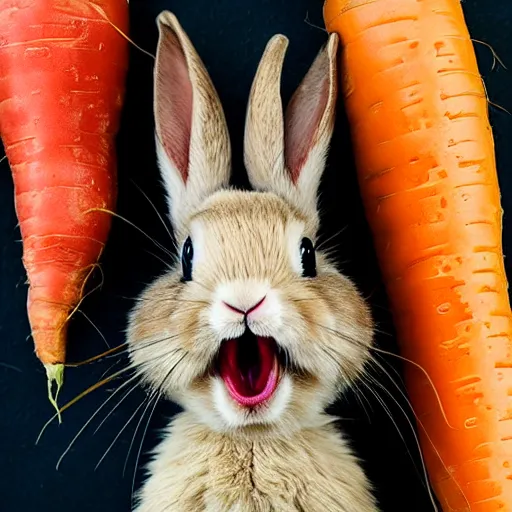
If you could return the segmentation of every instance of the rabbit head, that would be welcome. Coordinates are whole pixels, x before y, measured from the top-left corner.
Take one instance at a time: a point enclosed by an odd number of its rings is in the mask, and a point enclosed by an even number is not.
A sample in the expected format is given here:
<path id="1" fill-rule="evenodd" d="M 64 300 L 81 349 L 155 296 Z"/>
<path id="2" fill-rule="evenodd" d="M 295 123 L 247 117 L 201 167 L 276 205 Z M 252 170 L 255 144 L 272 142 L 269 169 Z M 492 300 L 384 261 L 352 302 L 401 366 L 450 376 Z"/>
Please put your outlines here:
<path id="1" fill-rule="evenodd" d="M 324 421 L 323 409 L 363 371 L 372 338 L 372 323 L 369 310 L 350 280 L 340 274 L 321 251 L 314 248 L 318 229 L 317 192 L 334 123 L 336 96 L 336 68 L 337 36 L 331 34 L 283 113 L 280 92 L 281 71 L 288 42 L 281 34 L 270 39 L 256 73 L 248 103 L 245 137 L 245 163 L 254 191 L 231 190 L 228 186 L 231 159 L 228 131 L 219 99 L 201 60 L 174 15 L 166 11 L 158 17 L 159 39 L 155 71 L 155 116 L 159 165 L 168 197 L 170 216 L 180 251 L 172 270 L 159 277 L 143 292 L 131 314 L 128 329 L 130 357 L 136 371 L 151 389 L 176 401 L 203 423 L 218 431 L 243 432 L 259 430 L 303 428 Z"/>

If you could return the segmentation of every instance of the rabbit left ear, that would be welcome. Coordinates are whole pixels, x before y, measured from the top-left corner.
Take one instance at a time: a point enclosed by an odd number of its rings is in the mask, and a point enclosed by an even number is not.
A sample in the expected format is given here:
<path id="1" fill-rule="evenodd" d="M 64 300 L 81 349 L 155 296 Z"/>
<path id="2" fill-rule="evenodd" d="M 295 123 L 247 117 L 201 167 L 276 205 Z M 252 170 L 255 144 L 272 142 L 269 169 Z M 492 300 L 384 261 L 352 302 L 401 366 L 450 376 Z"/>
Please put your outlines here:
<path id="1" fill-rule="evenodd" d="M 288 41 L 283 35 L 277 35 L 270 40 L 261 59 L 252 87 L 247 110 L 244 154 L 246 166 L 252 186 L 260 190 L 270 190 L 284 197 L 298 208 L 312 220 L 315 230 L 318 225 L 317 200 L 318 187 L 325 164 L 325 159 L 334 126 L 337 92 L 336 67 L 338 39 L 337 34 L 331 34 L 326 44 L 321 50 L 290 101 L 283 120 L 282 104 L 280 93 L 281 72 Z"/>
<path id="2" fill-rule="evenodd" d="M 231 154 L 228 130 L 220 101 L 204 65 L 177 19 L 172 13 L 165 11 L 158 16 L 159 37 L 154 75 L 154 110 L 157 140 L 157 152 L 162 176 L 168 197 L 171 220 L 179 236 L 189 215 L 209 194 L 228 185 L 230 176 Z"/>

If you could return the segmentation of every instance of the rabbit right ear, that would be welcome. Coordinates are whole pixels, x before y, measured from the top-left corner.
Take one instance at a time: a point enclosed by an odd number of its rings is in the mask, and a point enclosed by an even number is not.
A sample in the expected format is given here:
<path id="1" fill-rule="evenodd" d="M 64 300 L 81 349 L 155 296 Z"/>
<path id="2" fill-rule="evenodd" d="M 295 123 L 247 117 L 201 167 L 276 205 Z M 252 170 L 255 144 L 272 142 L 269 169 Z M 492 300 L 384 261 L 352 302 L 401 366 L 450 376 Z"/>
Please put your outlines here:
<path id="1" fill-rule="evenodd" d="M 231 152 L 228 130 L 220 101 L 204 65 L 177 19 L 171 12 L 164 11 L 157 18 L 159 37 L 154 75 L 154 113 L 155 117 L 157 153 L 160 168 L 167 194 L 171 220 L 177 236 L 183 236 L 182 230 L 190 214 L 210 194 L 228 185 L 231 165 Z"/>
<path id="2" fill-rule="evenodd" d="M 280 92 L 282 67 L 289 40 L 284 35 L 276 35 L 268 43 L 257 70 L 252 86 L 247 110 L 244 153 L 245 163 L 251 183 L 255 189 L 272 191 L 282 196 L 296 206 L 309 219 L 311 231 L 316 231 L 318 225 L 317 192 L 334 124 L 337 91 L 336 64 L 338 37 L 333 33 L 318 54 L 306 75 L 292 97 L 284 115 Z"/>

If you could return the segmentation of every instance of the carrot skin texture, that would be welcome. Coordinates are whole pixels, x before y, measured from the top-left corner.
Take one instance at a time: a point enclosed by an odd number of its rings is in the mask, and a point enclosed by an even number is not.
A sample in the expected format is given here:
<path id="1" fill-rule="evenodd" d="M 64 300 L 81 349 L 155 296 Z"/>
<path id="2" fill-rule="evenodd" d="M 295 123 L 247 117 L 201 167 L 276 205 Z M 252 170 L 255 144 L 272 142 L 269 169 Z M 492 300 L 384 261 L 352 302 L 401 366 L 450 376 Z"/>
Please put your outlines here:
<path id="1" fill-rule="evenodd" d="M 422 366 L 433 380 L 449 423 L 445 421 L 439 401 L 425 375 L 411 364 L 405 363 L 407 389 L 418 420 L 418 433 L 432 485 L 444 511 L 494 512 L 512 510 L 512 343 L 511 312 L 502 249 L 502 213 L 492 134 L 485 91 L 459 0 L 327 0 L 324 5 L 324 19 L 328 32 L 337 32 L 342 42 L 340 70 L 346 108 L 351 127 L 360 189 L 393 314 L 402 355 Z"/>
<path id="2" fill-rule="evenodd" d="M 86 278 L 96 265 L 107 239 L 111 221 L 109 214 L 90 210 L 97 208 L 114 210 L 116 200 L 116 152 L 115 143 L 124 97 L 125 79 L 128 63 L 128 43 L 92 5 L 97 6 L 113 24 L 126 34 L 128 30 L 128 4 L 124 0 L 0 0 L 0 133 L 11 168 L 15 187 L 15 205 L 23 242 L 23 260 L 29 283 L 27 308 L 37 357 L 47 366 L 65 363 L 67 321 L 81 300 Z"/>

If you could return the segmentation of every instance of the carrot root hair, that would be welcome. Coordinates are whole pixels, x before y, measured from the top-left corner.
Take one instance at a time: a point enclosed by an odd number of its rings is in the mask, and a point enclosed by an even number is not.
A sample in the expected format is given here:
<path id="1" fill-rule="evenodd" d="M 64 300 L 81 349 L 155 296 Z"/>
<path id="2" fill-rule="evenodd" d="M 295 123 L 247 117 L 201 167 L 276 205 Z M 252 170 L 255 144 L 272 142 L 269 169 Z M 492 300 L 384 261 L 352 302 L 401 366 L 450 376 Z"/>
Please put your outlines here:
<path id="1" fill-rule="evenodd" d="M 471 42 L 472 41 L 487 47 L 491 52 L 493 57 L 493 64 L 491 70 L 494 70 L 496 66 L 496 62 L 497 62 L 506 70 L 508 69 L 501 58 L 499 57 L 497 53 L 492 46 L 488 43 L 484 41 L 473 38 L 471 38 Z"/>
<path id="2" fill-rule="evenodd" d="M 110 20 L 104 10 L 98 5 L 91 2 L 92 3 L 87 3 L 104 19 L 125 39 L 132 45 L 140 51 L 145 54 L 155 59 L 155 55 L 144 49 L 138 45 L 125 33 Z"/>

